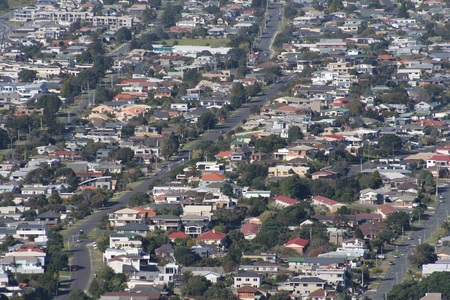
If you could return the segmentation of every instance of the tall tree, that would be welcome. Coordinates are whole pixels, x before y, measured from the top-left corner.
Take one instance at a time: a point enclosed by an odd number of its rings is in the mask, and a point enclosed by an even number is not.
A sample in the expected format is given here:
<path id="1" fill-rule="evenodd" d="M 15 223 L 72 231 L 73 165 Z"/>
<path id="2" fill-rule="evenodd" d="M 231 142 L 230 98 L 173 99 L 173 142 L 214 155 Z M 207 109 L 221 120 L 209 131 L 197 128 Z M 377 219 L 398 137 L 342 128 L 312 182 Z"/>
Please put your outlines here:
<path id="1" fill-rule="evenodd" d="M 37 76 L 37 72 L 34 70 L 21 70 L 18 74 L 18 78 L 21 82 L 25 82 L 30 83 L 28 82 L 33 82 L 38 78 Z M 0 5 L 1 7 L 1 3 Z"/>
<path id="2" fill-rule="evenodd" d="M 234 83 L 231 90 L 230 95 L 231 93 L 231 104 L 235 109 L 239 108 L 246 102 L 247 98 L 247 93 L 242 83 Z"/>
<path id="3" fill-rule="evenodd" d="M 173 154 L 177 152 L 179 148 L 179 143 L 177 137 L 173 134 L 171 134 L 167 136 L 166 137 L 163 141 L 161 147 L 161 153 L 166 160 L 170 158 Z"/>
<path id="4" fill-rule="evenodd" d="M 288 143 L 291 143 L 296 141 L 300 139 L 303 139 L 304 136 L 300 128 L 301 127 L 295 126 L 291 126 L 288 130 L 288 140 L 287 138 Z"/>

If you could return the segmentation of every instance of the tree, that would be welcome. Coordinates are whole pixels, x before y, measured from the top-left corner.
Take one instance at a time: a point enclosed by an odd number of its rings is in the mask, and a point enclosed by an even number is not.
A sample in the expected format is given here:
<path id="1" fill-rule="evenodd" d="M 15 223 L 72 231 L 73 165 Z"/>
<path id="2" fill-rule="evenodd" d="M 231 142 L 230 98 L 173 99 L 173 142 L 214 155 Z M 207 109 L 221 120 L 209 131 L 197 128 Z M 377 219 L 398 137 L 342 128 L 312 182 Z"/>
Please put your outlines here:
<path id="1" fill-rule="evenodd" d="M 178 5 L 172 6 L 172 4 L 168 3 L 167 3 L 161 16 L 161 21 L 164 28 L 169 28 L 175 25 L 179 18 L 182 10 L 182 7 Z"/>
<path id="2" fill-rule="evenodd" d="M 401 5 L 398 12 L 398 18 L 409 18 L 409 13 L 407 11 L 406 2 L 404 1 L 402 1 Z"/>
<path id="3" fill-rule="evenodd" d="M 287 140 L 289 144 L 296 141 L 300 139 L 303 139 L 304 136 L 300 128 L 301 127 L 295 126 L 291 126 L 288 131 L 288 138 Z"/>
<path id="4" fill-rule="evenodd" d="M 201 276 L 192 276 L 182 284 L 182 294 L 188 296 L 201 296 L 205 294 L 205 293 L 208 289 L 210 285 L 210 283 L 205 277 Z"/>
<path id="5" fill-rule="evenodd" d="M 38 98 L 36 102 L 37 106 L 44 109 L 44 114 L 51 115 L 56 114 L 59 110 L 62 105 L 62 102 L 60 98 L 56 95 L 52 94 L 47 94 L 49 95 L 44 95 Z"/>
<path id="6" fill-rule="evenodd" d="M 4 11 L 8 11 L 9 9 L 10 8 L 7 0 L 1 0 L 0 3 L 0 10 Z"/>
<path id="7" fill-rule="evenodd" d="M 70 292 L 68 296 L 68 300 L 89 300 L 89 298 L 85 293 L 83 290 L 79 289 L 75 289 Z"/>
<path id="8" fill-rule="evenodd" d="M 194 254 L 190 248 L 180 246 L 182 247 L 176 247 L 174 254 L 174 256 L 177 262 L 184 266 L 190 266 L 192 265 L 199 260 L 200 260 L 200 257 L 196 254 Z"/>
<path id="9" fill-rule="evenodd" d="M 302 199 L 306 198 L 309 195 L 309 191 L 307 185 L 305 185 L 297 174 L 293 174 L 295 175 L 289 177 L 282 180 L 280 184 L 280 190 L 283 195 L 293 198 L 297 198 Z"/>
<path id="10" fill-rule="evenodd" d="M 125 148 L 120 148 L 113 151 L 111 151 L 110 156 L 115 160 L 119 161 L 123 164 L 124 164 L 133 160 L 134 156 L 134 151 L 132 150 L 128 147 L 123 147 Z"/>
<path id="11" fill-rule="evenodd" d="M 442 228 L 445 230 L 445 234 L 448 235 L 449 235 L 450 231 L 450 221 L 445 221 L 441 223 L 440 226 Z"/>
<path id="12" fill-rule="evenodd" d="M 10 142 L 10 139 L 8 134 L 6 130 L 2 129 L 0 129 L 0 149 L 7 149 Z"/>
<path id="13" fill-rule="evenodd" d="M 141 206 L 145 204 L 150 202 L 150 197 L 147 193 L 141 192 L 137 192 L 132 196 L 128 202 L 128 205 L 131 207 L 137 206 Z"/>
<path id="14" fill-rule="evenodd" d="M 403 143 L 400 137 L 394 134 L 388 134 L 381 137 L 380 137 L 378 141 L 378 145 L 381 151 L 385 154 L 394 154 L 396 150 L 397 151 L 401 151 Z"/>
<path id="15" fill-rule="evenodd" d="M 363 239 L 364 237 L 362 232 L 360 228 L 359 227 L 355 227 L 357 228 L 354 231 L 354 237 L 356 238 Z"/>
<path id="16" fill-rule="evenodd" d="M 19 81 L 28 83 L 33 82 L 38 79 L 37 75 L 37 71 L 31 70 L 22 70 L 18 73 L 18 77 Z M 1 3 L 0 5 L 1 7 Z"/>
<path id="17" fill-rule="evenodd" d="M 231 184 L 227 183 L 225 183 L 220 189 L 221 192 L 225 195 L 231 197 L 234 195 L 234 190 Z"/>
<path id="18" fill-rule="evenodd" d="M 246 91 L 242 83 L 234 83 L 232 87 L 230 92 L 231 96 L 231 105 L 236 109 L 241 107 L 246 101 L 248 96 Z"/>
<path id="19" fill-rule="evenodd" d="M 408 257 L 411 262 L 412 263 L 420 268 L 423 264 L 433 263 L 437 260 L 437 256 L 434 252 L 434 248 L 428 244 L 424 243 L 417 246 L 414 254 L 413 254 Z"/>
<path id="20" fill-rule="evenodd" d="M 141 17 L 141 21 L 145 24 L 147 25 L 154 21 L 156 19 L 157 15 L 154 9 L 151 9 L 147 8 L 142 12 Z"/>
<path id="21" fill-rule="evenodd" d="M 121 137 L 124 139 L 129 138 L 129 137 L 134 135 L 135 128 L 136 127 L 131 124 L 128 124 L 123 127 L 122 126 L 121 133 Z"/>
<path id="22" fill-rule="evenodd" d="M 132 33 L 129 29 L 125 27 L 121 27 L 116 31 L 114 35 L 116 39 L 117 42 L 122 43 L 129 41 L 132 39 Z"/>
<path id="23" fill-rule="evenodd" d="M 388 215 L 387 220 L 388 223 L 394 226 L 394 230 L 399 234 L 403 231 L 409 229 L 410 225 L 410 217 L 408 213 L 404 212 L 395 212 Z"/>
<path id="24" fill-rule="evenodd" d="M 223 284 L 216 284 L 211 286 L 210 286 L 208 290 L 206 291 L 204 295 L 206 299 L 211 300 L 233 300 L 237 299 L 237 297 L 233 295 L 233 292 Z"/>
<path id="25" fill-rule="evenodd" d="M 269 297 L 271 298 L 268 299 L 273 300 L 290 300 L 291 298 L 289 292 L 280 292 L 278 293 L 277 293 Z"/>
<path id="26" fill-rule="evenodd" d="M 432 291 L 438 293 L 442 293 L 442 299 L 446 299 L 450 298 L 450 289 L 448 283 L 450 279 L 450 272 L 433 272 L 431 275 L 423 278 L 418 282 L 414 280 L 409 280 L 397 285 L 394 285 L 393 289 L 389 293 L 387 299 L 390 300 L 418 299 L 421 299 L 428 292 Z"/>
<path id="27" fill-rule="evenodd" d="M 174 134 L 171 134 L 167 136 L 166 137 L 163 141 L 161 147 L 161 153 L 166 160 L 168 160 L 174 153 L 178 152 L 179 147 L 179 143 L 177 138 L 176 138 Z"/>
<path id="28" fill-rule="evenodd" d="M 202 130 L 213 129 L 218 122 L 218 121 L 215 115 L 211 112 L 207 112 L 203 114 L 198 118 L 198 125 Z"/>

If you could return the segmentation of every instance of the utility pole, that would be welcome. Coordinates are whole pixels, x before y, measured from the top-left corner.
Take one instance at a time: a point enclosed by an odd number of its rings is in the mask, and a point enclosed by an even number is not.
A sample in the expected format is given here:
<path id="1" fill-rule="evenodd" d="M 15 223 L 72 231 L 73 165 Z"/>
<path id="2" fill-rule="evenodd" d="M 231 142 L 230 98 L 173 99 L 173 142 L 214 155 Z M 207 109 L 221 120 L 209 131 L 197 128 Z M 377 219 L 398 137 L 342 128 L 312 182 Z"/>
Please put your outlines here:
<path id="1" fill-rule="evenodd" d="M 437 206 L 439 195 L 438 189 L 439 183 L 439 165 L 437 165 L 437 170 L 436 185 L 435 198 L 435 202 Z"/>

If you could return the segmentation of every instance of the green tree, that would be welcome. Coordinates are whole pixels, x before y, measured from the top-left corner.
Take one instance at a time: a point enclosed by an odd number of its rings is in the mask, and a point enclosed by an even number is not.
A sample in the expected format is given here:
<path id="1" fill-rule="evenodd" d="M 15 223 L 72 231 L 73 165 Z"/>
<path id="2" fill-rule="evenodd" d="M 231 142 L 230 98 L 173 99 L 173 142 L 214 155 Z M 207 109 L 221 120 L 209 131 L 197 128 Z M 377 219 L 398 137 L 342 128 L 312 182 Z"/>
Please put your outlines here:
<path id="1" fill-rule="evenodd" d="M 128 205 L 131 207 L 137 206 L 141 206 L 145 204 L 150 202 L 150 196 L 146 193 L 142 192 L 138 192 L 134 194 L 133 195 L 128 202 Z"/>
<path id="2" fill-rule="evenodd" d="M 157 18 L 157 14 L 155 10 L 153 9 L 146 8 L 142 13 L 141 16 L 141 21 L 145 24 L 147 25 L 153 22 Z"/>
<path id="3" fill-rule="evenodd" d="M 449 235 L 450 231 L 450 221 L 445 221 L 441 223 L 440 226 L 443 230 L 444 229 L 446 235 Z"/>
<path id="4" fill-rule="evenodd" d="M 6 130 L 0 128 L 0 149 L 7 149 L 10 142 L 10 139 L 8 134 Z"/>
<path id="5" fill-rule="evenodd" d="M 128 124 L 123 127 L 122 126 L 121 133 L 121 138 L 125 139 L 130 137 L 134 135 L 135 128 L 136 127 L 131 124 Z"/>
<path id="6" fill-rule="evenodd" d="M 300 139 L 303 139 L 304 136 L 300 128 L 301 127 L 295 126 L 290 126 L 288 130 L 288 137 L 287 141 L 289 144 L 296 141 Z"/>
<path id="7" fill-rule="evenodd" d="M 207 112 L 203 114 L 198 118 L 198 123 L 197 123 L 200 129 L 205 130 L 209 129 L 213 129 L 218 122 L 218 121 L 215 115 L 211 112 Z"/>
<path id="8" fill-rule="evenodd" d="M 125 148 L 120 148 L 110 152 L 110 155 L 112 159 L 119 161 L 123 164 L 124 164 L 133 160 L 134 156 L 134 152 L 131 148 L 127 147 L 123 147 Z"/>
<path id="9" fill-rule="evenodd" d="M 125 27 L 121 27 L 115 32 L 114 36 L 117 42 L 119 43 L 123 43 L 132 39 L 132 33 L 129 29 Z"/>
<path id="10" fill-rule="evenodd" d="M 44 109 L 44 114 L 51 115 L 56 114 L 59 110 L 62 105 L 62 102 L 60 98 L 56 95 L 44 95 L 40 97 L 39 97 L 36 103 L 37 106 Z"/>
<path id="11" fill-rule="evenodd" d="M 173 134 L 169 134 L 163 141 L 161 147 L 161 153 L 166 160 L 168 160 L 174 153 L 178 152 L 179 147 L 179 143 L 177 137 Z"/>
<path id="12" fill-rule="evenodd" d="M 185 282 L 183 282 L 181 290 L 182 290 L 182 294 L 186 296 L 201 296 L 205 294 L 205 293 L 208 289 L 210 285 L 210 283 L 205 277 L 201 276 L 192 276 Z"/>
<path id="13" fill-rule="evenodd" d="M 196 262 L 200 260 L 200 258 L 197 254 L 193 253 L 191 249 L 186 247 L 181 246 L 176 248 L 174 254 L 174 256 L 177 262 L 184 266 L 190 266 L 194 264 Z"/>
<path id="14" fill-rule="evenodd" d="M 75 289 L 70 292 L 68 296 L 68 300 L 89 300 L 89 298 L 85 293 L 83 290 L 79 289 Z"/>
<path id="15" fill-rule="evenodd" d="M 161 21 L 164 28 L 169 28 L 175 25 L 181 15 L 182 7 L 178 5 L 172 6 L 172 4 L 168 3 L 166 3 L 164 10 L 161 16 Z"/>
<path id="16" fill-rule="evenodd" d="M 241 107 L 247 100 L 247 93 L 244 87 L 241 83 L 234 83 L 232 87 L 230 92 L 231 96 L 231 105 L 236 109 Z"/>
<path id="17" fill-rule="evenodd" d="M 271 296 L 270 296 L 269 300 L 290 300 L 291 298 L 289 292 L 280 292 L 275 294 Z"/>
<path id="18" fill-rule="evenodd" d="M 401 139 L 399 136 L 392 134 L 387 134 L 379 138 L 378 142 L 378 146 L 383 153 L 388 154 L 394 154 L 394 153 L 402 150 L 402 146 L 403 144 Z"/>
<path id="19" fill-rule="evenodd" d="M 424 243 L 417 246 L 414 254 L 413 254 L 408 257 L 412 264 L 416 265 L 416 266 L 420 267 L 424 264 L 433 263 L 437 260 L 437 256 L 434 252 L 434 248 L 428 244 Z"/>
<path id="20" fill-rule="evenodd" d="M 354 229 L 354 234 L 353 234 L 355 238 L 363 239 L 364 237 L 362 232 L 360 228 L 358 227 L 356 227 L 355 231 Z"/>
<path id="21" fill-rule="evenodd" d="M 297 198 L 302 199 L 306 198 L 309 194 L 309 190 L 307 185 L 303 183 L 303 182 L 300 177 L 296 174 L 293 174 L 295 175 L 289 177 L 282 180 L 280 184 L 280 190 L 283 195 L 293 198 Z"/>
<path id="22" fill-rule="evenodd" d="M 18 73 L 18 77 L 19 81 L 28 83 L 33 82 L 38 79 L 37 75 L 37 71 L 31 70 L 22 70 Z M 1 3 L 0 1 L 0 5 L 1 7 Z"/>
<path id="23" fill-rule="evenodd" d="M 407 12 L 407 8 L 406 3 L 407 2 L 403 1 L 402 2 L 397 15 L 399 19 L 400 18 L 409 18 L 409 13 Z"/>
<path id="24" fill-rule="evenodd" d="M 0 10 L 4 11 L 8 11 L 10 7 L 9 8 L 9 4 L 7 0 L 1 0 L 0 3 Z"/>

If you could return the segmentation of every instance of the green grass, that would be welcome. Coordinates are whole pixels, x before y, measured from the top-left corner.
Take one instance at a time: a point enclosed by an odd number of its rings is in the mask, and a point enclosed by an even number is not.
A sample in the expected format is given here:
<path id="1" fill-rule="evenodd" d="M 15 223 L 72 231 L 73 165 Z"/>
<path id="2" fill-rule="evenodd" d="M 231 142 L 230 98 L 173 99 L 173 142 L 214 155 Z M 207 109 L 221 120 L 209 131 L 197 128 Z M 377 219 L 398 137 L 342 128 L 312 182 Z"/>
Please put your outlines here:
<path id="1" fill-rule="evenodd" d="M 227 45 L 230 41 L 230 39 L 221 39 L 214 38 L 210 39 L 183 39 L 171 40 L 173 39 L 160 41 L 158 43 L 164 44 L 164 43 L 168 45 L 168 46 L 172 46 L 178 42 L 178 45 L 182 45 L 187 46 L 185 45 L 200 46 L 222 47 L 226 47 Z"/>
<path id="2" fill-rule="evenodd" d="M 21 7 L 29 6 L 33 5 L 37 3 L 37 1 L 33 0 L 8 0 L 8 4 L 10 9 L 23 8 Z"/>

